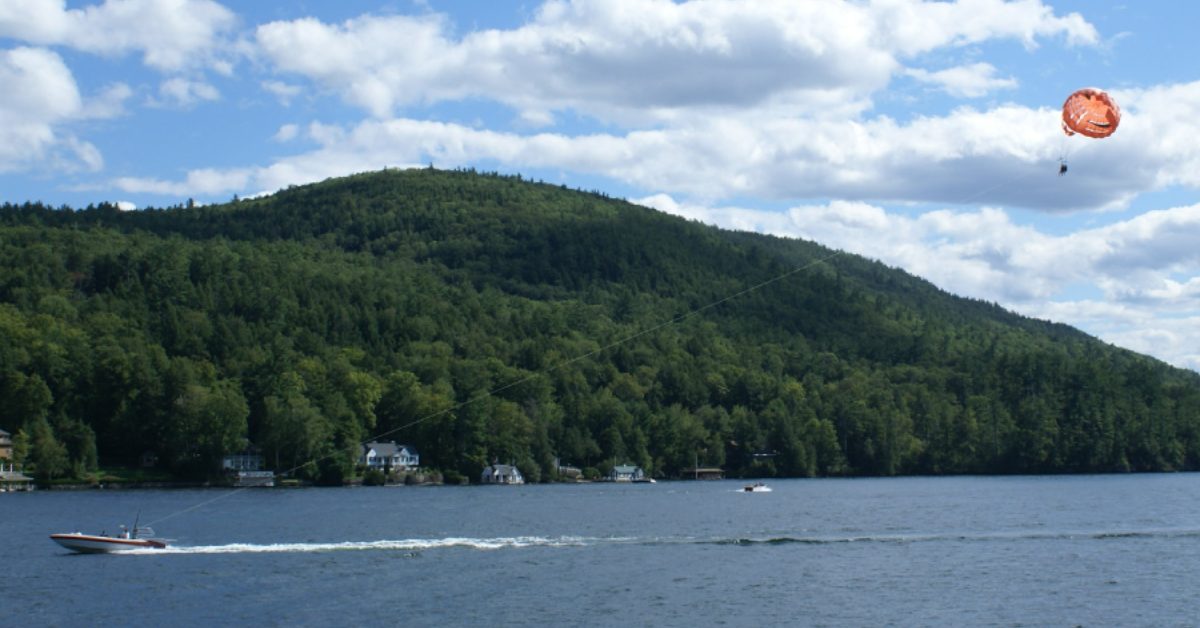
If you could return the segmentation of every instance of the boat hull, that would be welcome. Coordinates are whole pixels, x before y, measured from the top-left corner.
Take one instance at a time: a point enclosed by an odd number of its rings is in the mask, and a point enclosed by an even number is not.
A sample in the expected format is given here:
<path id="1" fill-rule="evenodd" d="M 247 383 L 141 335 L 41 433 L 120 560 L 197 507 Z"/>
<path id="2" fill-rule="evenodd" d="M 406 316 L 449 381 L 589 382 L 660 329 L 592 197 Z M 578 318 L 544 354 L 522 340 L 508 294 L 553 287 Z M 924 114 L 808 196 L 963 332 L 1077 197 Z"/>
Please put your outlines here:
<path id="1" fill-rule="evenodd" d="M 126 539 L 82 534 L 78 533 L 68 533 L 64 534 L 53 534 L 49 537 L 61 546 L 79 553 L 110 553 L 142 549 L 160 549 L 168 546 L 165 542 L 155 539 Z"/>

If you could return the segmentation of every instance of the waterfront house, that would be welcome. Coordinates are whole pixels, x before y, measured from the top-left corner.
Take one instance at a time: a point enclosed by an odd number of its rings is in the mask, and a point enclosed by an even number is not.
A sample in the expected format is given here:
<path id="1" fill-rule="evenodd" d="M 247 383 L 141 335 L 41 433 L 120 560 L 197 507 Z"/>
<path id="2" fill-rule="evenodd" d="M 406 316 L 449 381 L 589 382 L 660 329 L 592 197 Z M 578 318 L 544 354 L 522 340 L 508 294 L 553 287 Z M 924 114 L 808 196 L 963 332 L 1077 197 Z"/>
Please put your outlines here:
<path id="1" fill-rule="evenodd" d="M 629 464 L 618 465 L 613 467 L 608 476 L 608 481 L 619 482 L 633 482 L 642 480 L 646 477 L 641 467 Z"/>
<path id="2" fill-rule="evenodd" d="M 264 457 L 255 449 L 251 447 L 242 452 L 225 456 L 222 461 L 222 468 L 228 471 L 258 471 L 263 469 L 264 463 Z"/>
<path id="3" fill-rule="evenodd" d="M 419 454 L 412 446 L 398 444 L 394 441 L 388 442 L 373 442 L 366 444 L 358 462 L 370 469 L 375 469 L 383 471 L 416 469 L 419 465 Z"/>
<path id="4" fill-rule="evenodd" d="M 519 470 L 513 465 L 498 464 L 494 464 L 485 468 L 481 475 L 481 483 L 486 484 L 524 484 L 525 482 L 523 477 Z"/>
<path id="5" fill-rule="evenodd" d="M 270 487 L 274 486 L 274 471 L 264 470 L 264 457 L 251 445 L 241 452 L 225 456 L 222 461 L 222 467 L 225 473 L 232 479 L 235 486 L 255 486 Z"/>
<path id="6" fill-rule="evenodd" d="M 0 460 L 13 460 L 13 441 L 10 433 L 0 428 Z"/>

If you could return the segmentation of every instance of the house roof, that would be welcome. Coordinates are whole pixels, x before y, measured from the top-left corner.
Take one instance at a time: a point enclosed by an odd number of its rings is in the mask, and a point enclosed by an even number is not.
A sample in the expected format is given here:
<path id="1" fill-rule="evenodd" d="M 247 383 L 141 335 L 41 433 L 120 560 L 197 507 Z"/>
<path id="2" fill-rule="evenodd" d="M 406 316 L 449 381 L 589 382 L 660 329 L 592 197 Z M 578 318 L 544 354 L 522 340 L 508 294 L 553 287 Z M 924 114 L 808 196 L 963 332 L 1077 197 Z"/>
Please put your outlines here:
<path id="1" fill-rule="evenodd" d="M 485 468 L 485 472 L 498 473 L 502 475 L 510 475 L 515 473 L 519 473 L 519 471 L 514 465 L 500 464 L 495 464 Z"/>
<path id="2" fill-rule="evenodd" d="M 21 483 L 30 482 L 34 479 L 18 471 L 0 471 L 0 483 Z"/>
<path id="3" fill-rule="evenodd" d="M 244 451 L 227 454 L 224 458 L 252 457 L 263 458 L 263 455 L 259 451 L 255 450 L 244 450 Z"/>
<path id="4" fill-rule="evenodd" d="M 635 465 L 624 464 L 626 465 L 618 465 L 613 467 L 613 471 L 617 473 L 627 474 L 631 474 L 636 473 L 640 468 Z"/>
<path id="5" fill-rule="evenodd" d="M 413 447 L 406 445 L 398 445 L 394 441 L 386 443 L 378 442 L 373 442 L 365 445 L 365 451 L 368 452 L 374 450 L 377 456 L 387 457 L 391 457 L 401 451 L 407 451 L 409 455 L 415 456 L 419 454 Z"/>

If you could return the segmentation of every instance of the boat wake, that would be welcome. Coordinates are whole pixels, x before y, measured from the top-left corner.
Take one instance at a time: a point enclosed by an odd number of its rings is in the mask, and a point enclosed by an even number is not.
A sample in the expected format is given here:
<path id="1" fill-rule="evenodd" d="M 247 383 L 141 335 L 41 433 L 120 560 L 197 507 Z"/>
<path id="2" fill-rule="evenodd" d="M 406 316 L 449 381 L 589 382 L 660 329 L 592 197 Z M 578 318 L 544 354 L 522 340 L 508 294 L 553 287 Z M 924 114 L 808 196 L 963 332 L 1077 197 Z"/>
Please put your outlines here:
<path id="1" fill-rule="evenodd" d="M 717 545 L 742 545 L 746 546 L 799 544 L 804 545 L 861 544 L 906 544 L 940 542 L 1012 542 L 1050 540 L 1097 540 L 1139 538 L 1153 539 L 1158 538 L 1200 538 L 1200 529 L 1152 529 L 1122 531 L 1116 530 L 1102 531 L 1016 532 L 1007 533 L 919 534 L 908 535 L 903 534 L 829 536 L 783 536 L 777 537 L 716 539 L 708 542 Z"/>
<path id="2" fill-rule="evenodd" d="M 515 548 L 546 547 L 576 547 L 604 543 L 627 542 L 633 539 L 566 537 L 544 537 L 526 536 L 522 537 L 481 538 L 404 539 L 396 540 L 259 544 L 244 543 L 198 546 L 174 545 L 162 549 L 127 551 L 125 555 L 216 554 L 275 553 L 308 553 L 354 551 L 398 551 L 417 552 L 440 549 L 457 548 L 480 550 L 497 550 Z"/>
<path id="3" fill-rule="evenodd" d="M 1100 541 L 1112 539 L 1145 538 L 1200 538 L 1200 529 L 1148 529 L 1144 530 L 1068 531 L 1024 531 L 985 533 L 898 534 L 835 535 L 743 537 L 592 537 L 565 536 L 555 537 L 527 536 L 487 538 L 450 537 L 437 539 L 409 539 L 365 541 L 285 543 L 266 544 L 240 543 L 195 546 L 172 545 L 165 548 L 128 550 L 119 555 L 154 555 L 292 553 L 375 551 L 405 552 L 415 555 L 423 552 L 450 549 L 488 551 L 533 548 L 556 548 L 622 545 L 691 545 L 756 546 L 857 544 L 897 545 L 923 543 L 1019 542 L 1051 540 Z"/>

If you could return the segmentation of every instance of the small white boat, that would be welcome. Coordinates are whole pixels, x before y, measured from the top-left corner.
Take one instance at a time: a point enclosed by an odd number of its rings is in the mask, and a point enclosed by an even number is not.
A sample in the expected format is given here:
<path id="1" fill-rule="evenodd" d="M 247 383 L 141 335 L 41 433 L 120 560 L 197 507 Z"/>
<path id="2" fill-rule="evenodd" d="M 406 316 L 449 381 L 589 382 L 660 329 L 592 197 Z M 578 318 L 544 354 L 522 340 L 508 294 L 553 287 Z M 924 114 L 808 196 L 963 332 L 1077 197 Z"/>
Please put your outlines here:
<path id="1" fill-rule="evenodd" d="M 756 482 L 758 483 L 746 485 L 743 489 L 743 492 L 772 492 L 772 489 L 761 482 Z"/>
<path id="2" fill-rule="evenodd" d="M 121 525 L 121 531 L 117 536 L 84 534 L 80 532 L 51 534 L 50 538 L 63 547 L 76 552 L 85 553 L 108 553 L 126 551 L 138 549 L 159 549 L 167 547 L 167 540 L 152 538 L 154 531 L 147 527 L 134 527 L 132 532 Z"/>

